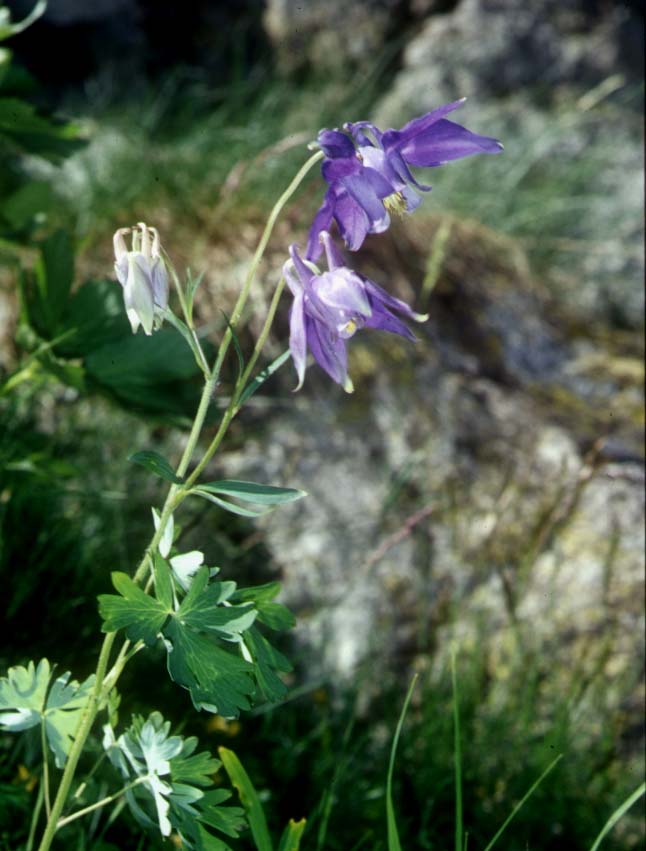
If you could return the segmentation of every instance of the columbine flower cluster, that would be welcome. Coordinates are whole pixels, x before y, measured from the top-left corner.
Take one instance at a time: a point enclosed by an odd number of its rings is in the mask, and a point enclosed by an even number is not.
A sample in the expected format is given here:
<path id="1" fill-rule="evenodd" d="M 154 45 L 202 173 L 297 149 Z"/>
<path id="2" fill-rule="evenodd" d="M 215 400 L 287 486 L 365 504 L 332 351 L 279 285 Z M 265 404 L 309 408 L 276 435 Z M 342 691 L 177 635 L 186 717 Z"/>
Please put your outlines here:
<path id="1" fill-rule="evenodd" d="M 410 122 L 400 129 L 382 131 L 369 121 L 346 123 L 342 129 L 321 129 L 315 144 L 323 153 L 322 175 L 328 186 L 321 206 L 312 221 L 304 258 L 295 244 L 290 247 L 290 259 L 284 264 L 284 277 L 294 297 L 290 315 L 290 348 L 300 388 L 304 380 L 308 349 L 328 375 L 350 393 L 354 387 L 348 375 L 346 341 L 364 327 L 384 330 L 415 340 L 402 318 L 421 322 L 427 318 L 348 267 L 333 242 L 329 231 L 334 222 L 349 251 L 359 250 L 368 234 L 382 233 L 389 227 L 392 214 L 412 213 L 421 203 L 420 192 L 428 192 L 432 187 L 418 182 L 410 167 L 434 168 L 456 159 L 480 153 L 495 154 L 504 149 L 498 140 L 474 133 L 445 117 L 464 103 L 463 99 L 444 105 Z M 140 223 L 136 227 L 117 230 L 114 237 L 116 275 L 123 288 L 125 308 L 134 333 L 141 324 L 148 335 L 161 324 L 168 300 L 168 279 L 156 229 Z M 325 251 L 328 271 L 321 271 L 315 263 Z M 125 236 L 132 235 L 132 250 L 126 250 Z"/>
<path id="2" fill-rule="evenodd" d="M 476 134 L 444 117 L 464 103 L 463 99 L 441 107 L 411 121 L 399 130 L 389 129 L 383 132 L 370 122 L 346 123 L 342 129 L 321 129 L 317 142 L 325 156 L 322 166 L 322 174 L 328 186 L 323 202 L 312 223 L 304 260 L 300 258 L 296 245 L 290 248 L 291 261 L 285 263 L 284 274 L 294 298 L 290 321 L 290 349 L 298 376 L 298 388 L 303 384 L 307 347 L 329 376 L 351 393 L 352 387 L 347 371 L 346 340 L 362 327 L 386 330 L 414 340 L 414 336 L 397 315 L 423 322 L 427 317 L 414 313 L 409 306 L 389 295 L 374 283 L 352 271 L 344 264 L 330 237 L 329 229 L 334 221 L 348 249 L 358 251 L 369 233 L 382 233 L 389 227 L 391 214 L 411 213 L 421 202 L 420 192 L 430 191 L 431 187 L 418 182 L 409 167 L 433 167 L 477 153 L 499 153 L 503 147 L 496 139 Z M 324 249 L 329 271 L 321 273 L 315 264 Z"/>

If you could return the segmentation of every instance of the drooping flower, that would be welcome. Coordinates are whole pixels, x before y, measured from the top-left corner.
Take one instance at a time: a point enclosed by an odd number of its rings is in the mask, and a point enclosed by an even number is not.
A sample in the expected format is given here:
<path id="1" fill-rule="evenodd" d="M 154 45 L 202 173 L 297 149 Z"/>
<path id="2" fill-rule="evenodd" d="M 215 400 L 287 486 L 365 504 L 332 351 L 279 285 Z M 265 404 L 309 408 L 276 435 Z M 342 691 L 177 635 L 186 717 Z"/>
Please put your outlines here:
<path id="1" fill-rule="evenodd" d="M 167 270 L 160 252 L 160 241 L 157 229 L 140 223 L 135 227 L 118 229 L 113 236 L 116 276 L 123 289 L 125 308 L 133 333 L 137 332 L 139 325 L 143 326 L 145 334 L 150 335 L 154 329 L 160 327 L 162 321 L 159 312 L 167 307 L 169 290 Z M 132 237 L 131 250 L 127 249 L 125 239 L 130 233 Z"/>
<path id="2" fill-rule="evenodd" d="M 363 327 L 385 330 L 415 340 L 414 335 L 396 314 L 410 320 L 423 321 L 428 317 L 416 313 L 404 302 L 391 296 L 376 284 L 347 267 L 326 230 L 319 234 L 327 257 L 328 271 L 322 272 L 312 263 L 301 258 L 295 245 L 290 246 L 291 261 L 285 263 L 283 273 L 294 298 L 290 316 L 290 349 L 298 377 L 297 389 L 301 388 L 305 376 L 307 352 L 308 347 L 317 361 L 333 380 L 342 385 L 347 392 L 352 392 L 353 386 L 348 375 L 346 341 Z"/>
<path id="3" fill-rule="evenodd" d="M 409 167 L 435 167 L 453 160 L 480 153 L 500 153 L 504 148 L 496 139 L 476 134 L 443 117 L 464 103 L 464 99 L 444 105 L 410 122 L 399 130 L 380 131 L 374 124 L 365 121 L 345 124 L 342 130 L 321 130 L 317 141 L 325 156 L 322 166 L 322 175 L 329 185 L 324 200 L 311 226 L 306 253 L 307 259 L 316 260 L 321 254 L 319 235 L 335 221 L 348 248 L 357 251 L 368 233 L 381 233 L 389 227 L 391 213 L 412 212 L 421 201 L 418 191 L 429 191 L 431 187 L 417 182 Z"/>

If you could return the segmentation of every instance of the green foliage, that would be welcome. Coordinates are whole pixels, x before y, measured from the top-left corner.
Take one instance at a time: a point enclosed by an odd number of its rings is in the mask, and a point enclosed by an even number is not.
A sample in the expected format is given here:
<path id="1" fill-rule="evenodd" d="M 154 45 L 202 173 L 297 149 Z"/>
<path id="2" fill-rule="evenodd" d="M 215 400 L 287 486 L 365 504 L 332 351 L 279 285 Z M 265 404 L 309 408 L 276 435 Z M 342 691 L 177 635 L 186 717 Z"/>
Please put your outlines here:
<path id="1" fill-rule="evenodd" d="M 273 844 L 260 798 L 249 776 L 234 752 L 221 746 L 218 751 L 220 757 L 231 782 L 238 792 L 246 814 L 257 851 L 273 851 Z M 305 818 L 297 822 L 290 820 L 280 839 L 278 851 L 299 851 L 301 838 L 306 826 Z"/>
<path id="2" fill-rule="evenodd" d="M 115 281 L 88 281 L 72 293 L 75 260 L 73 246 L 66 231 L 59 230 L 36 244 L 37 258 L 33 267 L 23 267 L 19 276 L 23 324 L 36 335 L 34 356 L 41 367 L 63 382 L 82 392 L 100 392 L 130 407 L 168 417 L 181 417 L 193 411 L 198 397 L 201 368 L 179 332 L 172 328 L 161 329 L 151 338 L 132 334 L 125 314 L 121 288 Z M 44 350 L 36 347 L 44 341 L 51 345 Z"/>
<path id="3" fill-rule="evenodd" d="M 221 746 L 218 752 L 232 785 L 236 788 L 245 811 L 256 847 L 260 851 L 273 851 L 273 846 L 262 805 L 251 780 L 234 752 Z"/>
<path id="4" fill-rule="evenodd" d="M 416 684 L 417 676 L 415 676 L 410 684 L 397 725 L 393 739 L 391 750 L 387 776 L 386 797 L 387 835 L 388 847 L 388 851 L 401 851 L 401 845 L 397 828 L 395 812 L 392 799 L 392 783 L 397 746 L 408 707 Z"/>
<path id="5" fill-rule="evenodd" d="M 240 395 L 239 405 L 244 404 L 272 374 L 282 366 L 291 356 L 289 348 L 273 361 L 258 374 L 247 386 Z"/>
<path id="6" fill-rule="evenodd" d="M 23 307 L 30 326 L 47 340 L 52 340 L 61 332 L 60 319 L 70 293 L 74 272 L 74 259 L 72 247 L 68 234 L 60 229 L 38 244 L 39 256 L 34 268 L 23 270 L 20 281 Z"/>
<path id="7" fill-rule="evenodd" d="M 51 668 L 47 659 L 42 659 L 36 667 L 31 660 L 26 668 L 19 666 L 9 669 L 7 676 L 0 679 L 0 728 L 14 732 L 27 730 L 40 724 L 44 726 L 47 741 L 55 757 L 56 766 L 63 767 L 70 749 L 81 712 L 87 700 L 94 683 L 93 674 L 81 684 L 74 680 L 69 681 L 70 673 L 62 674 L 51 683 Z"/>
<path id="8" fill-rule="evenodd" d="M 55 124 L 51 121 L 38 115 L 34 107 L 23 100 L 15 97 L 0 97 L 0 147 L 10 154 L 21 154 L 28 153 L 54 160 L 60 160 L 71 153 L 77 145 L 78 129 L 69 124 Z"/>
<path id="9" fill-rule="evenodd" d="M 305 491 L 289 488 L 284 488 L 243 481 L 226 480 L 202 483 L 191 489 L 189 493 L 199 496 L 232 513 L 247 517 L 258 517 L 270 509 L 259 510 L 249 509 L 228 500 L 221 499 L 219 494 L 233 497 L 242 502 L 272 507 L 294 501 L 306 496 Z"/>
<path id="10" fill-rule="evenodd" d="M 272 506 L 288 503 L 300 499 L 307 495 L 303 490 L 265 485 L 246 481 L 222 480 L 200 484 L 201 488 L 211 493 L 227 495 L 239 499 L 240 501 Z"/>
<path id="11" fill-rule="evenodd" d="M 299 851 L 301 839 L 306 826 L 306 820 L 304 819 L 297 821 L 290 820 L 284 831 L 279 844 L 278 851 Z"/>
<path id="12" fill-rule="evenodd" d="M 606 823 L 590 849 L 590 851 L 597 851 L 605 837 L 620 820 L 631 807 L 646 793 L 646 783 L 642 783 L 612 814 Z"/>
<path id="13" fill-rule="evenodd" d="M 0 171 L 0 262 L 16 263 L 23 247 L 29 243 L 36 229 L 56 217 L 61 198 L 49 182 L 29 179 L 27 157 L 35 157 L 59 163 L 82 145 L 78 129 L 74 125 L 40 114 L 26 98 L 33 87 L 29 75 L 12 65 L 12 54 L 8 49 L 0 47 L 0 161 L 3 167 Z M 0 6 L 0 42 L 22 31 L 44 13 L 46 2 L 39 0 L 24 21 L 12 23 L 5 5 Z"/>
<path id="14" fill-rule="evenodd" d="M 156 452 L 151 450 L 147 450 L 134 453 L 128 457 L 129 461 L 140 465 L 149 471 L 167 481 L 177 484 L 182 484 L 183 479 L 177 476 L 170 464 L 163 456 Z"/>
<path id="15" fill-rule="evenodd" d="M 237 716 L 240 710 L 250 708 L 252 698 L 258 693 L 272 701 L 284 696 L 285 688 L 276 672 L 290 670 L 288 661 L 275 650 L 253 624 L 256 619 L 273 629 L 284 629 L 293 625 L 293 619 L 286 609 L 272 601 L 278 590 L 276 586 L 238 591 L 234 582 L 211 581 L 212 570 L 205 566 L 199 567 L 189 585 L 186 575 L 178 577 L 173 568 L 160 555 L 155 560 L 155 597 L 148 596 L 123 573 L 113 573 L 113 584 L 120 595 L 101 595 L 98 602 L 105 632 L 123 629 L 131 641 L 143 641 L 151 647 L 161 637 L 167 652 L 168 671 L 173 680 L 190 691 L 194 707 L 230 717 Z M 225 647 L 239 647 L 243 658 Z"/>
<path id="16" fill-rule="evenodd" d="M 0 5 L 0 42 L 5 40 L 10 37 L 23 31 L 38 19 L 45 12 L 47 4 L 47 0 L 37 0 L 32 9 L 26 18 L 19 22 L 11 22 L 9 10 L 5 7 L 4 3 Z"/>
<path id="17" fill-rule="evenodd" d="M 146 721 L 140 716 L 135 716 L 131 726 L 116 739 L 110 727 L 105 728 L 104 746 L 112 763 L 129 785 L 125 793 L 126 799 L 135 818 L 146 828 L 157 826 L 162 836 L 169 836 L 173 829 L 177 831 L 187 851 L 223 851 L 230 847 L 206 828 L 213 828 L 228 837 L 235 838 L 244 825 L 243 813 L 240 808 L 221 805 L 232 796 L 228 790 L 213 788 L 213 779 L 221 764 L 206 751 L 195 753 L 198 742 L 195 737 L 170 736 L 170 723 L 158 712 L 153 712 Z"/>
<path id="18" fill-rule="evenodd" d="M 255 624 L 245 633 L 245 645 L 255 664 L 255 674 L 260 691 L 266 700 L 273 702 L 281 700 L 287 692 L 286 686 L 277 674 L 291 672 L 291 665 L 287 658 L 273 646 Z M 240 589 L 233 594 L 232 600 L 241 603 L 249 601 L 253 602 L 257 615 L 257 622 L 274 631 L 283 631 L 292 628 L 295 624 L 295 619 L 292 613 L 283 605 L 275 602 L 275 598 L 279 592 L 281 586 L 276 582 L 252 588 Z"/>

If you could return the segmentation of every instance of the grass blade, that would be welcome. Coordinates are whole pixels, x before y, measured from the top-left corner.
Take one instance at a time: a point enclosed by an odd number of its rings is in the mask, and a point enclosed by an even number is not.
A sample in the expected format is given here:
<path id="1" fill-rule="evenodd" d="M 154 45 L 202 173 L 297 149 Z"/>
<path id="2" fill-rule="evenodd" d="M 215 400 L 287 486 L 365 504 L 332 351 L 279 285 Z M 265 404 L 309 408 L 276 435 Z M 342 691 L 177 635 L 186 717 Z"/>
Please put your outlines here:
<path id="1" fill-rule="evenodd" d="M 301 838 L 306 826 L 306 821 L 304 818 L 296 822 L 292 818 L 285 829 L 281 838 L 278 851 L 299 851 Z"/>
<path id="2" fill-rule="evenodd" d="M 456 671 L 456 654 L 452 649 L 451 657 L 452 700 L 453 704 L 454 734 L 454 765 L 455 787 L 455 851 L 463 851 L 463 818 L 462 795 L 461 758 L 460 724 L 459 709 L 459 698 Z"/>
<path id="3" fill-rule="evenodd" d="M 500 828 L 483 851 L 489 851 L 501 835 L 518 812 L 540 784 L 553 769 L 561 759 L 564 754 L 559 754 L 545 770 L 530 788 L 525 795 L 512 811 Z"/>
<path id="4" fill-rule="evenodd" d="M 218 747 L 218 753 L 231 782 L 237 790 L 247 816 L 252 834 L 258 851 L 274 851 L 262 805 L 255 789 L 249 777 L 234 752 L 223 747 Z"/>
<path id="5" fill-rule="evenodd" d="M 646 791 L 646 783 L 642 783 L 615 811 L 608 820 L 589 851 L 597 851 L 603 839 L 623 816 L 632 806 Z"/>
<path id="6" fill-rule="evenodd" d="M 392 801 L 392 780 L 394 769 L 396 751 L 404 720 L 416 683 L 418 676 L 416 673 L 411 682 L 398 722 L 393 740 L 391 751 L 387 778 L 386 797 L 387 831 L 388 851 L 401 851 L 401 847 L 396 822 L 395 813 Z"/>

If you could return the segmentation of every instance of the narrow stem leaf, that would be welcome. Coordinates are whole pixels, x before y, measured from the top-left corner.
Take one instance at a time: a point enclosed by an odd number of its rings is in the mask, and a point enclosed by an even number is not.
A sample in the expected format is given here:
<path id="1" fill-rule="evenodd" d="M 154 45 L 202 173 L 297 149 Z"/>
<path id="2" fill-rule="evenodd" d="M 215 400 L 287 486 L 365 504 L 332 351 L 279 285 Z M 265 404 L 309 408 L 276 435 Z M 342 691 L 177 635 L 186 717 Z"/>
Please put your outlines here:
<path id="1" fill-rule="evenodd" d="M 615 811 L 608 820 L 600 833 L 591 847 L 590 851 L 597 851 L 601 843 L 604 838 L 623 816 L 646 791 L 646 783 L 642 783 Z"/>
<path id="2" fill-rule="evenodd" d="M 392 744 L 387 779 L 386 796 L 387 830 L 388 851 L 401 851 L 401 845 L 398 833 L 394 808 L 392 800 L 392 783 L 397 746 L 410 701 L 419 675 L 415 674 L 411 682 L 398 722 Z"/>

